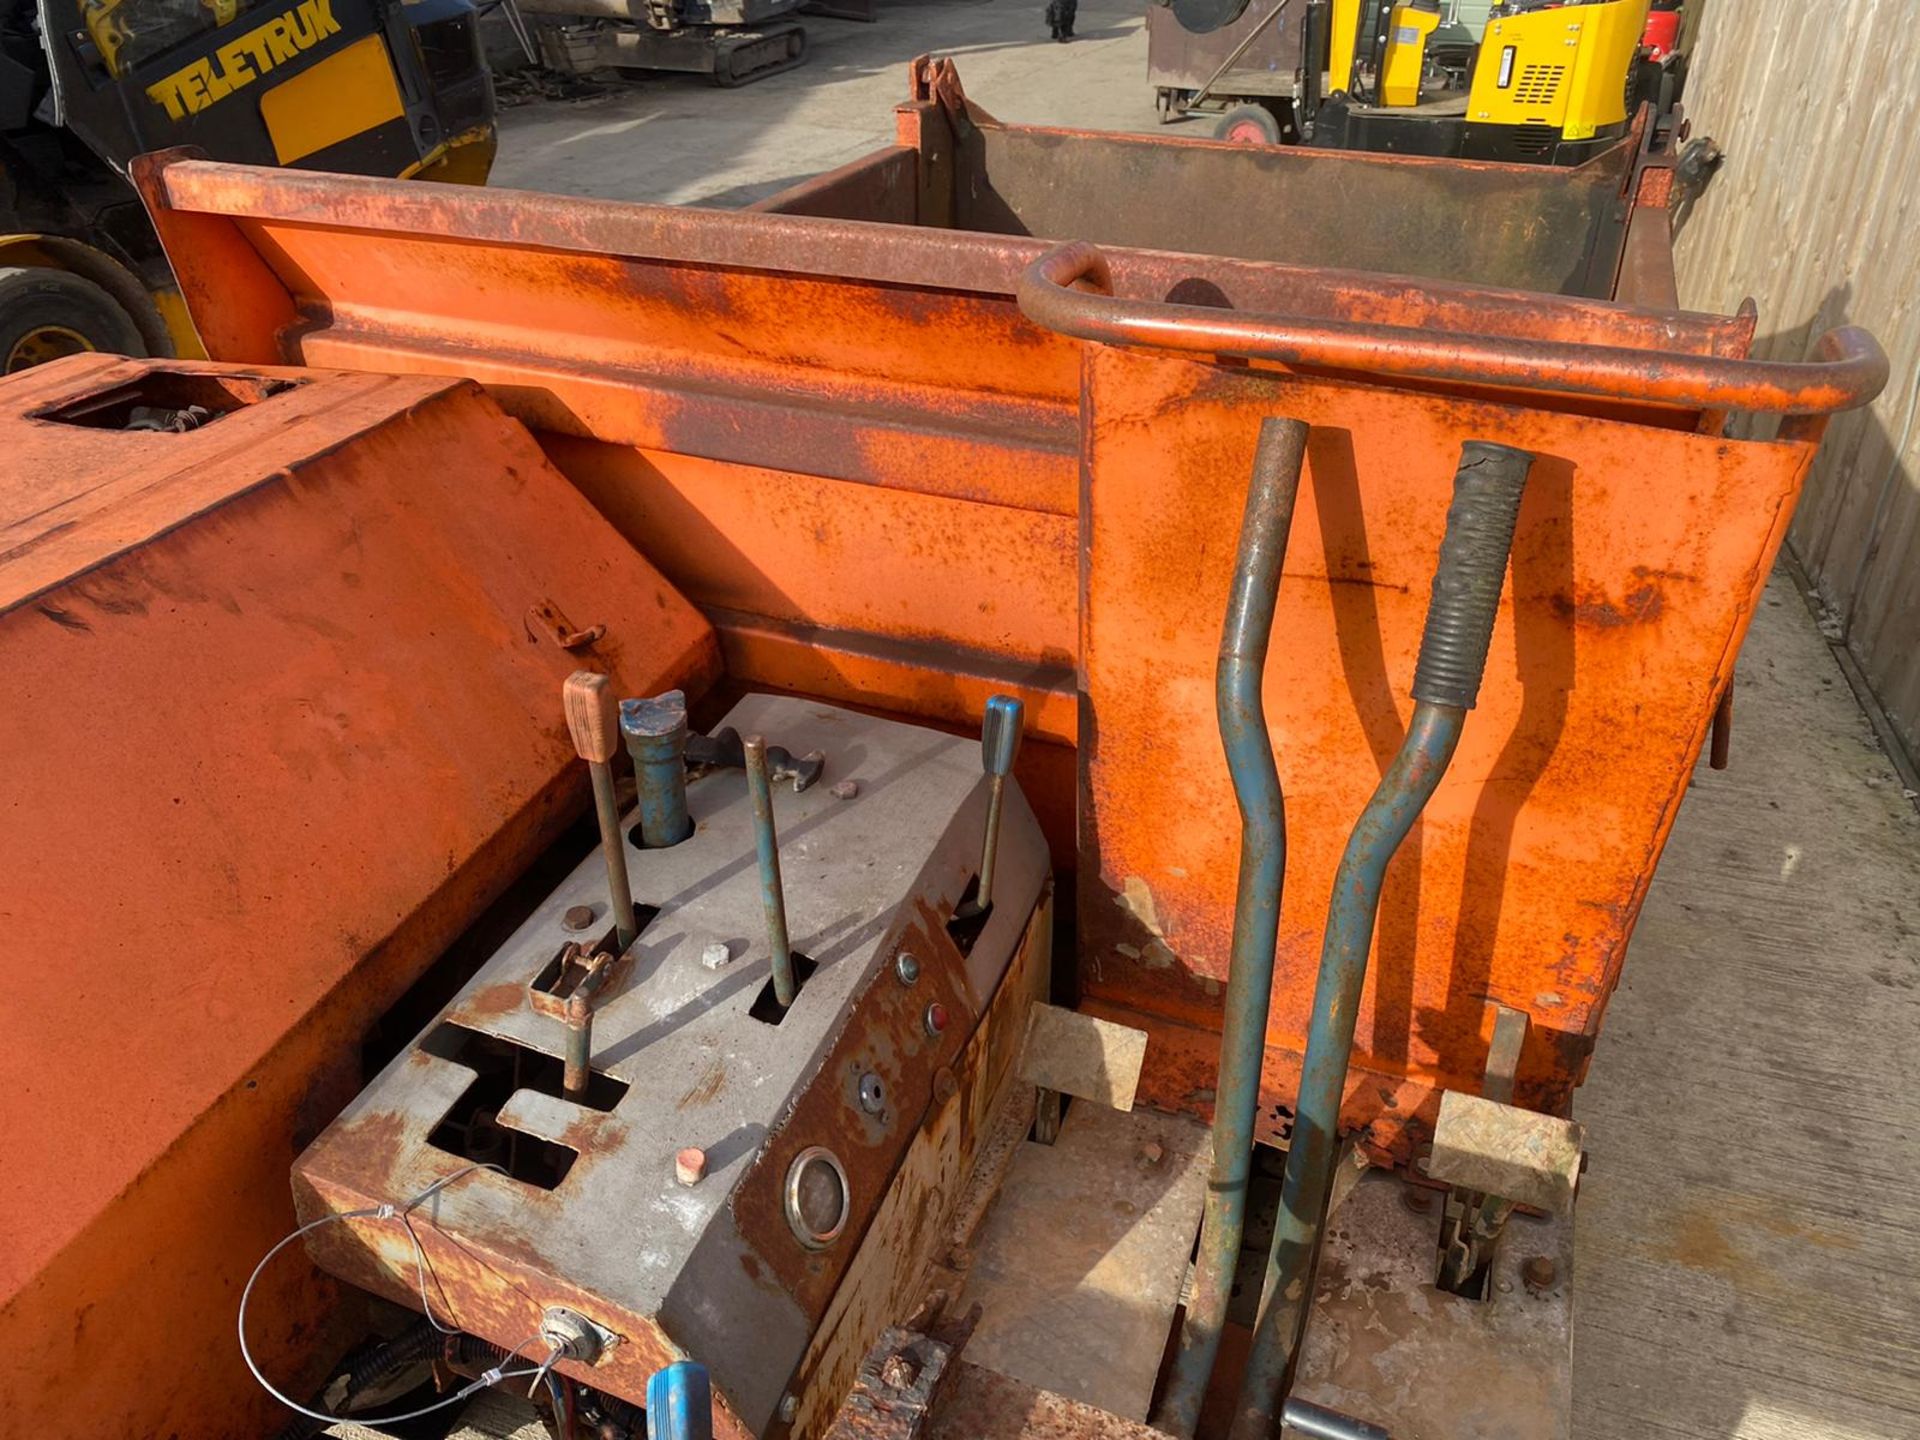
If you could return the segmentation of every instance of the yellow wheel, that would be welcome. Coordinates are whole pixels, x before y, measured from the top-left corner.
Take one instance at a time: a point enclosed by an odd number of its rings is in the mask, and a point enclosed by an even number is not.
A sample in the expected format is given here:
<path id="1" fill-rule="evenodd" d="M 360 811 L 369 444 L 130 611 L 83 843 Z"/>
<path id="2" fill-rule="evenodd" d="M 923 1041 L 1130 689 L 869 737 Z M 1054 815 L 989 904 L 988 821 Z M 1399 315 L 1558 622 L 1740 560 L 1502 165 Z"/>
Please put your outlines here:
<path id="1" fill-rule="evenodd" d="M 68 356 L 96 351 L 140 356 L 148 353 L 133 319 L 104 288 L 81 276 L 49 266 L 0 267 L 0 371 L 11 373 Z"/>
<path id="2" fill-rule="evenodd" d="M 5 359 L 4 372 L 10 373 L 66 356 L 94 351 L 96 347 L 81 333 L 64 325 L 48 324 L 30 328 L 14 342 Z"/>

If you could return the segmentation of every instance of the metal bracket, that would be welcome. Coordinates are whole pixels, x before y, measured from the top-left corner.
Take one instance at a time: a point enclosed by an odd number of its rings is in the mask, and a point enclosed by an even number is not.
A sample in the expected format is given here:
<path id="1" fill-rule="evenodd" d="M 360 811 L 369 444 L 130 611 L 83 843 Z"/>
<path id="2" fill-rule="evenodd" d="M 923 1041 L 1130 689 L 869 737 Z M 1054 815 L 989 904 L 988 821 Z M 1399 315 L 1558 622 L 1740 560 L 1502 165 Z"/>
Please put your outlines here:
<path id="1" fill-rule="evenodd" d="M 690 734 L 685 741 L 685 761 L 688 766 L 741 769 L 745 767 L 744 742 L 735 727 L 725 727 L 713 736 Z M 791 781 L 794 793 L 804 792 L 819 780 L 824 771 L 825 754 L 815 749 L 796 759 L 783 746 L 767 745 L 766 755 L 769 778 L 774 781 Z"/>
<path id="2" fill-rule="evenodd" d="M 536 627 L 562 649 L 571 651 L 590 647 L 606 634 L 606 626 L 598 623 L 576 630 L 551 600 L 543 599 L 528 610 L 527 617 L 530 627 Z"/>

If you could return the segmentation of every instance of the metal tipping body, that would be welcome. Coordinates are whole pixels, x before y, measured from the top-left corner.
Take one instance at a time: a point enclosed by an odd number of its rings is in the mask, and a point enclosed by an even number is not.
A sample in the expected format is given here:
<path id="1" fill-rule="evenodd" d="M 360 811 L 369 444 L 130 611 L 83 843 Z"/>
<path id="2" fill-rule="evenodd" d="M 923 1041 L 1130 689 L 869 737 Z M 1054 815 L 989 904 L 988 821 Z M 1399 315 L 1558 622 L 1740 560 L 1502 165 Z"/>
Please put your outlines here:
<path id="1" fill-rule="evenodd" d="M 1271 644 L 1288 665 L 1261 693 L 1287 787 L 1290 854 L 1262 1044 L 1256 1143 L 1289 1138 L 1341 839 L 1398 752 L 1451 468 L 1465 440 L 1488 436 L 1537 454 L 1475 718 L 1386 879 L 1335 1128 L 1380 1163 L 1404 1163 L 1432 1138 L 1443 1096 L 1482 1085 L 1489 1000 L 1527 1013 L 1513 1099 L 1532 1112 L 1563 1112 L 1587 1064 L 1639 907 L 1818 440 L 1825 411 L 1870 399 L 1885 371 L 1870 340 L 1842 331 L 1807 365 L 1749 361 L 1755 316 L 1699 316 L 1489 286 L 1145 250 L 1056 251 L 1046 240 L 780 214 L 674 210 L 219 167 L 175 155 L 143 160 L 139 174 L 216 367 L 475 377 L 495 412 L 487 442 L 543 487 L 542 510 L 617 541 L 543 595 L 483 543 L 534 502 L 491 490 L 471 513 L 486 589 L 398 588 L 344 640 L 289 619 L 273 652 L 311 749 L 272 753 L 276 813 L 314 806 L 330 842 L 256 892 L 380 900 L 322 920 L 354 953 L 331 988 L 298 989 L 293 967 L 261 965 L 253 938 L 222 951 L 251 1049 L 215 1076 L 162 1053 L 151 1070 L 168 1122 L 141 1142 L 160 1161 L 118 1217 L 168 1281 L 169 1325 L 218 1358 L 239 1268 L 170 1244 L 215 1202 L 262 1248 L 286 1229 L 278 1182 L 212 1188 L 204 1143 L 265 1155 L 264 1134 L 234 1117 L 271 1113 L 281 1135 L 339 1100 L 312 1077 L 351 1054 L 367 1015 L 476 916 L 586 791 L 550 701 L 586 643 L 632 695 L 706 683 L 716 665 L 649 663 L 651 598 L 597 582 L 657 572 L 672 608 L 724 662 L 729 681 L 971 733 L 995 693 L 1023 701 L 1028 737 L 1013 771 L 1059 866 L 1076 874 L 1074 984 L 1082 1010 L 1145 1034 L 1137 1104 L 1212 1117 L 1239 873 L 1233 777 L 1211 733 L 1222 614 L 1235 560 L 1220 525 L 1240 508 L 1261 418 L 1288 414 L 1312 427 Z M 525 755 L 487 756 L 511 785 L 439 775 L 445 717 L 356 688 L 354 712 L 386 717 L 421 762 L 404 793 L 356 780 L 351 828 L 309 755 L 338 756 L 313 656 L 354 677 L 383 677 L 421 615 L 485 596 L 485 635 L 529 636 L 502 675 L 540 666 L 461 733 L 471 745 L 543 716 Z M 132 1290 L 96 1249 L 61 1292 L 94 1306 L 86 1345 L 30 1302 L 5 1317 L 18 1409 L 117 1434 L 131 1387 L 78 1383 L 99 1350 L 155 1361 L 150 1311 L 97 1303 Z M 82 658 L 189 654 L 182 636 L 58 565 L 64 530 L 10 551 L 9 665 L 45 677 Z M 216 1359 L 167 1402 L 167 1426 L 200 1434 L 247 1386 L 239 1365 Z M 823 805 L 823 784 L 777 800 L 794 944 L 810 953 L 788 799 Z M 596 1054 L 645 969 L 647 934 L 594 1016 Z M 5 421 L 54 474 L 63 431 L 21 407 Z M 12 754 L 61 753 L 62 734 L 25 711 L 9 717 Z M 1725 437 L 1725 412 L 1747 406 L 1794 415 L 1774 439 Z M 942 193 L 910 145 L 887 171 L 935 209 Z M 128 889 L 156 935 L 179 907 L 157 881 Z M 407 423 L 427 427 L 436 386 L 480 398 L 468 381 L 418 380 Z M 9 978 L 17 1004 L 67 1013 L 37 972 Z M 12 907 L 47 951 L 63 941 L 38 897 Z M 59 828 L 71 798 L 28 785 L 33 823 Z M 105 1156 L 87 1156 L 96 1202 L 125 1189 Z M 16 1059 L 24 1089 L 61 1058 L 30 1048 Z M 286 1284 L 283 1343 L 315 1318 Z M 968 875 L 979 858 L 985 806 L 957 842 Z M 458 816 L 457 870 L 427 820 Z M 30 853 L 8 871 L 70 896 Z M 161 553 L 191 544 L 199 522 L 150 541 Z M 479 844 L 506 813 L 517 828 L 502 850 Z M 743 830 L 736 880 L 757 900 Z M 493 652 L 461 650 L 460 674 L 478 674 Z M 551 1018 L 524 1037 L 559 1050 Z M 1002 834 L 994 911 L 1010 876 Z M 389 945 L 390 916 L 421 917 Z M 236 1087 L 260 1077 L 260 1111 Z M 918 101 L 902 125 L 937 123 Z"/>

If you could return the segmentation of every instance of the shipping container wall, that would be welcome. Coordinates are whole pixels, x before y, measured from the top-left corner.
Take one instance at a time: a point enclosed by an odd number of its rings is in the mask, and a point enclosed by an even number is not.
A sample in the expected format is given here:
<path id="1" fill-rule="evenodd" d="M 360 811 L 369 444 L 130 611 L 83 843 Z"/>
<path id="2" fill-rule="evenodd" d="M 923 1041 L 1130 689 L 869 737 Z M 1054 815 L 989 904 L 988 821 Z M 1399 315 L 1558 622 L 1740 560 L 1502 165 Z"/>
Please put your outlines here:
<path id="1" fill-rule="evenodd" d="M 1687 307 L 1725 312 L 1750 295 L 1760 306 L 1760 355 L 1799 358 L 1813 335 L 1845 321 L 1873 330 L 1893 362 L 1890 383 L 1872 408 L 1835 419 L 1788 539 L 1826 606 L 1823 628 L 1852 655 L 1911 758 L 1920 757 L 1920 433 L 1914 421 L 1920 382 L 1920 39 L 1913 0 L 1856 0 L 1844 5 L 1809 5 L 1803 0 L 1707 0 L 1700 8 L 1685 108 L 1695 136 L 1712 135 L 1727 154 L 1721 170 L 1684 223 L 1676 249 L 1681 300 Z"/>

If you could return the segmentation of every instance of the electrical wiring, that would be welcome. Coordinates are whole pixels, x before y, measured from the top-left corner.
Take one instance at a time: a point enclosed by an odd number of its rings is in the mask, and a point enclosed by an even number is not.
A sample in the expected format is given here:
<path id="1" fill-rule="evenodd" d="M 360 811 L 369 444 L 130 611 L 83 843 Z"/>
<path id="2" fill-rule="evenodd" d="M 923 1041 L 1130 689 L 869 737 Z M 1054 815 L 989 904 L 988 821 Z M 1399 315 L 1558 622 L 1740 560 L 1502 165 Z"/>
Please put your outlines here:
<path id="1" fill-rule="evenodd" d="M 537 1365 L 511 1370 L 505 1368 L 542 1337 L 537 1332 L 509 1351 L 496 1366 L 459 1390 L 430 1405 L 396 1415 L 376 1416 L 340 1416 L 312 1409 L 290 1398 L 265 1377 L 249 1346 L 246 1323 L 248 1306 L 260 1276 L 279 1253 L 307 1234 L 330 1223 L 359 1219 L 398 1220 L 412 1241 L 415 1252 L 422 1305 L 429 1323 L 444 1334 L 460 1333 L 438 1322 L 427 1301 L 425 1253 L 409 1219 L 411 1211 L 451 1184 L 478 1169 L 500 1170 L 496 1165 L 476 1164 L 442 1178 L 401 1205 L 386 1204 L 326 1215 L 297 1227 L 268 1250 L 255 1267 L 242 1291 L 236 1322 L 241 1356 L 257 1383 L 278 1401 L 302 1416 L 328 1424 L 384 1425 L 415 1419 L 450 1407 L 503 1380 L 531 1377 L 537 1389 L 560 1355 L 560 1346 L 548 1340 L 549 1355 Z"/>

